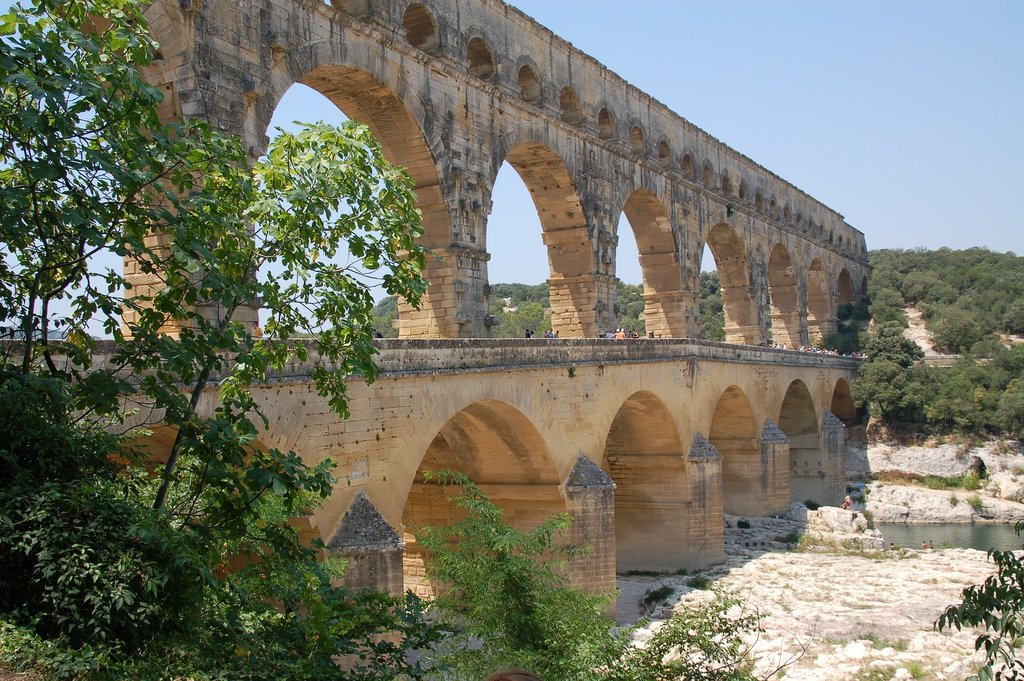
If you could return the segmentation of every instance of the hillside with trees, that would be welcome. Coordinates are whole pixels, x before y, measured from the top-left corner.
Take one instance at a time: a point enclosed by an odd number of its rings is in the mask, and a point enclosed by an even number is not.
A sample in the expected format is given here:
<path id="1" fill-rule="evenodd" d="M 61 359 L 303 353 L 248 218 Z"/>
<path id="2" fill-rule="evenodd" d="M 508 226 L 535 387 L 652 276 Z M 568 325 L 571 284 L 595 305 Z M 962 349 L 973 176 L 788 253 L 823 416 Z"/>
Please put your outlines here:
<path id="1" fill-rule="evenodd" d="M 874 270 L 869 286 L 873 332 L 863 339 L 868 356 L 851 391 L 856 403 L 885 425 L 934 434 L 967 434 L 973 436 L 1024 436 L 1024 345 L 1019 337 L 1024 331 L 1024 259 L 1012 253 L 999 254 L 979 247 L 960 251 L 943 248 L 938 250 L 880 250 L 869 253 Z M 959 355 L 952 366 L 933 366 L 923 363 L 921 349 L 903 335 L 908 325 L 906 309 L 919 308 L 938 351 Z"/>

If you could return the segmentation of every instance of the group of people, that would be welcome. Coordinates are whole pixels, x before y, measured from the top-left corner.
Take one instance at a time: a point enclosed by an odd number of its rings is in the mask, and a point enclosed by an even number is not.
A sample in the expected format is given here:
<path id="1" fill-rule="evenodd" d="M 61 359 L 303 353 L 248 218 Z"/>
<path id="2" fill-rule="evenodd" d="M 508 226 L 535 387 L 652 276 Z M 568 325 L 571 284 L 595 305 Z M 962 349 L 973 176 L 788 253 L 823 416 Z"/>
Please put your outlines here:
<path id="1" fill-rule="evenodd" d="M 543 333 L 543 338 L 548 339 L 559 339 L 559 334 L 557 330 L 553 331 L 549 329 Z M 536 338 L 535 330 L 529 329 L 525 329 L 524 337 L 528 339 Z"/>

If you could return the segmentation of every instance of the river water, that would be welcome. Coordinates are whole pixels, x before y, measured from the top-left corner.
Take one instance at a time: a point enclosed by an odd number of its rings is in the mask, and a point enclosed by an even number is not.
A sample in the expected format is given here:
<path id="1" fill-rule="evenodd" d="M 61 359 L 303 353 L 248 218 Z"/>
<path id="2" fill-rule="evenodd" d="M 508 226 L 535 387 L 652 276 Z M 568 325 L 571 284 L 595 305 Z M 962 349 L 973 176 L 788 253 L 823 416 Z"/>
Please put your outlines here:
<path id="1" fill-rule="evenodd" d="M 936 548 L 951 547 L 970 548 L 985 550 L 992 548 L 1004 550 L 1021 550 L 1024 539 L 1016 537 L 1013 524 L 904 524 L 876 523 L 875 528 L 880 530 L 887 541 L 908 548 L 918 548 L 923 541 L 931 541 Z"/>

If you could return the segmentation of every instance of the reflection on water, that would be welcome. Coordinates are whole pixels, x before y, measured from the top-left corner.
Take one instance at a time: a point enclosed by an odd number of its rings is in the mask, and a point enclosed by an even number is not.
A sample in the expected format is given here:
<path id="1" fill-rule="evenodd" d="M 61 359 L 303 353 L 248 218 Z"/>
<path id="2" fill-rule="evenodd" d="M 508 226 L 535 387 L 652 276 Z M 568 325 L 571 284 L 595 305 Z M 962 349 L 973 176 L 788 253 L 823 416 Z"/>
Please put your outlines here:
<path id="1" fill-rule="evenodd" d="M 1004 550 L 1020 550 L 1024 541 L 1016 536 L 1013 524 L 898 524 L 876 523 L 875 527 L 882 532 L 885 539 L 891 543 L 910 548 L 918 548 L 923 541 L 932 541 L 936 548 L 951 547 L 971 548 L 986 550 L 992 548 Z"/>

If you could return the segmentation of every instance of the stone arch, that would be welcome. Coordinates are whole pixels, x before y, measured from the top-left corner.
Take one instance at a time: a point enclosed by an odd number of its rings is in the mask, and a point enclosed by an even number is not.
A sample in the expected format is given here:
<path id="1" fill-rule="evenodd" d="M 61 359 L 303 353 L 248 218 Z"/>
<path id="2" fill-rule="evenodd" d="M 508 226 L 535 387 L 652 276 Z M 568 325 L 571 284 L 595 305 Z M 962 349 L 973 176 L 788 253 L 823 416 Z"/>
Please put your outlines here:
<path id="1" fill-rule="evenodd" d="M 398 80 L 399 75 L 389 70 L 388 62 L 375 57 L 376 52 L 359 43 L 351 44 L 345 55 L 349 63 L 336 64 L 337 54 L 327 45 L 322 43 L 294 51 L 261 85 L 267 95 L 258 98 L 246 124 L 248 140 L 259 139 L 262 145 L 267 143 L 265 132 L 276 107 L 289 87 L 298 82 L 321 93 L 349 118 L 367 125 L 381 144 L 385 157 L 405 169 L 413 180 L 424 232 L 420 243 L 436 252 L 441 252 L 452 243 L 451 218 L 440 178 L 445 156 L 440 138 L 434 134 L 434 118 L 410 92 L 400 96 L 389 84 Z M 452 296 L 441 273 L 445 266 L 437 258 L 428 258 L 424 276 L 432 285 L 421 300 L 421 309 L 417 312 L 400 300 L 399 333 L 404 336 L 448 337 L 458 335 L 454 323 L 445 309 L 445 299 Z M 264 145 L 252 150 L 262 154 Z"/>
<path id="2" fill-rule="evenodd" d="M 601 139 L 613 139 L 615 136 L 615 121 L 613 116 L 607 107 L 602 107 L 599 113 L 598 119 L 599 131 L 599 135 Z"/>
<path id="3" fill-rule="evenodd" d="M 528 64 L 524 64 L 520 69 L 518 74 L 517 81 L 521 96 L 523 100 L 535 104 L 541 102 L 542 96 L 542 89 L 540 80 L 534 68 Z"/>
<path id="4" fill-rule="evenodd" d="M 849 383 L 843 378 L 838 378 L 832 392 L 829 410 L 846 426 L 852 426 L 858 423 L 859 420 L 855 404 L 851 396 Z"/>
<path id="5" fill-rule="evenodd" d="M 630 139 L 633 151 L 638 155 L 642 156 L 646 155 L 647 151 L 646 136 L 642 126 L 638 125 L 634 125 L 630 131 Z"/>
<path id="6" fill-rule="evenodd" d="M 572 87 L 567 85 L 561 90 L 560 97 L 560 112 L 561 118 L 564 122 L 576 125 L 582 124 L 583 120 L 582 106 L 576 92 Z"/>
<path id="7" fill-rule="evenodd" d="M 548 281 L 552 329 L 557 330 L 561 338 L 594 336 L 597 332 L 596 319 L 592 314 L 597 301 L 597 292 L 591 284 L 597 265 L 581 199 L 565 162 L 552 150 L 539 142 L 524 141 L 511 149 L 504 158 L 518 174 L 530 192 L 541 223 L 544 242 L 547 246 L 550 274 Z"/>
<path id="8" fill-rule="evenodd" d="M 826 271 L 820 259 L 814 258 L 808 267 L 806 288 L 807 294 L 807 326 L 809 343 L 816 345 L 833 331 L 830 324 L 829 295 Z"/>
<path id="9" fill-rule="evenodd" d="M 624 205 L 623 211 L 632 229 L 636 242 L 644 283 L 644 317 L 646 330 L 660 337 L 683 337 L 687 334 L 682 298 L 683 281 L 674 229 L 662 204 L 648 189 L 638 189 L 629 196 Z"/>
<path id="10" fill-rule="evenodd" d="M 740 180 L 737 196 L 741 201 L 745 201 L 748 195 L 749 191 L 748 186 L 745 180 Z"/>
<path id="11" fill-rule="evenodd" d="M 798 285 L 796 275 L 788 251 L 784 245 L 780 243 L 774 246 L 770 254 L 768 265 L 768 285 L 770 306 L 772 337 L 775 343 L 783 344 L 790 348 L 795 348 L 801 345 Z"/>
<path id="12" fill-rule="evenodd" d="M 860 289 L 859 293 L 862 298 L 866 298 L 868 294 L 868 276 L 863 276 L 861 282 Z"/>
<path id="13" fill-rule="evenodd" d="M 760 191 L 756 191 L 754 198 L 754 204 L 755 210 L 759 213 L 763 212 L 764 204 L 764 200 L 762 195 Z"/>
<path id="14" fill-rule="evenodd" d="M 663 138 L 659 141 L 658 148 L 658 157 L 662 167 L 669 168 L 672 164 L 672 152 L 671 147 L 667 139 Z"/>
<path id="15" fill-rule="evenodd" d="M 411 46 L 426 52 L 432 52 L 438 49 L 440 45 L 440 40 L 436 21 L 430 11 L 423 5 L 419 3 L 411 3 L 405 10 L 402 21 L 406 40 Z"/>
<path id="16" fill-rule="evenodd" d="M 710 189 L 714 188 L 714 168 L 710 160 L 705 160 L 702 166 L 702 183 L 705 188 Z"/>
<path id="17" fill-rule="evenodd" d="M 721 190 L 723 195 L 727 196 L 731 196 L 733 192 L 733 184 L 728 171 L 724 171 L 721 178 Z"/>
<path id="18" fill-rule="evenodd" d="M 404 561 L 405 587 L 422 596 L 433 596 L 434 588 L 424 575 L 424 551 L 415 538 L 416 528 L 448 524 L 460 518 L 459 508 L 447 501 L 457 490 L 425 482 L 424 473 L 428 471 L 449 470 L 463 473 L 482 488 L 492 501 L 502 509 L 506 520 L 519 529 L 531 529 L 552 515 L 567 510 L 559 488 L 560 481 L 546 443 L 536 428 L 523 413 L 505 402 L 482 400 L 468 405 L 453 416 L 439 429 L 424 453 L 404 505 L 402 521 L 406 546 Z"/>
<path id="19" fill-rule="evenodd" d="M 800 380 L 795 380 L 789 384 L 781 406 L 778 423 L 779 427 L 789 439 L 790 500 L 803 502 L 809 500 L 819 503 L 824 503 L 822 484 L 825 474 L 825 461 L 822 456 L 817 415 L 812 397 L 805 383 Z"/>
<path id="20" fill-rule="evenodd" d="M 731 226 L 726 223 L 720 223 L 711 229 L 706 238 L 706 245 L 711 249 L 719 275 L 724 305 L 726 342 L 750 344 L 755 345 L 760 343 L 760 330 L 754 301 L 750 293 L 748 256 L 741 240 Z"/>
<path id="21" fill-rule="evenodd" d="M 689 153 L 684 153 L 681 163 L 681 170 L 683 175 L 688 179 L 694 179 L 694 174 L 695 170 L 692 158 Z"/>
<path id="22" fill-rule="evenodd" d="M 467 47 L 466 56 L 469 63 L 469 74 L 482 80 L 489 81 L 495 77 L 497 70 L 492 50 L 486 40 L 480 36 L 476 36 L 470 40 Z"/>
<path id="23" fill-rule="evenodd" d="M 642 391 L 632 394 L 619 408 L 607 435 L 602 467 L 616 484 L 614 500 L 616 561 L 616 572 L 635 570 L 674 571 L 689 564 L 686 553 L 689 500 L 689 490 L 685 451 L 672 415 L 662 400 L 651 392 Z"/>
<path id="24" fill-rule="evenodd" d="M 846 268 L 842 268 L 839 273 L 837 280 L 837 299 L 836 297 L 837 306 L 856 302 L 856 297 L 851 276 L 849 272 Z"/>
<path id="25" fill-rule="evenodd" d="M 718 399 L 713 413 L 708 439 L 722 455 L 722 496 L 724 513 L 736 515 L 762 515 L 764 510 L 760 505 L 762 486 L 761 460 L 756 423 L 749 400 L 742 389 L 735 385 L 726 389 Z"/>

